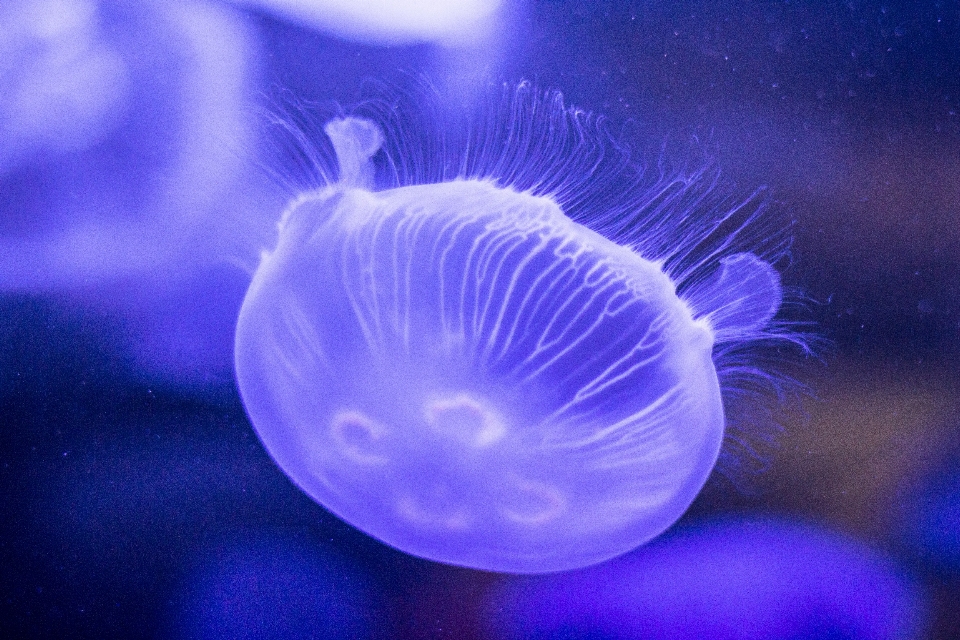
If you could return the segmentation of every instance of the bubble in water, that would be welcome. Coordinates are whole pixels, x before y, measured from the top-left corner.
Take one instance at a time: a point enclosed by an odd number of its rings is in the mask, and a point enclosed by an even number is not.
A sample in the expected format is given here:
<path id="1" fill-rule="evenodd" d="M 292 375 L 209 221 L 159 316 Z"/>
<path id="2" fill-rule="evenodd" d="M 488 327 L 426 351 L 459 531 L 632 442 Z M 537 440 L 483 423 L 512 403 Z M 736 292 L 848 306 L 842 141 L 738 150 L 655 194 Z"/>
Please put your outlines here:
<path id="1" fill-rule="evenodd" d="M 451 138 L 417 137 L 426 150 L 420 153 L 399 134 L 389 110 L 380 114 L 335 118 L 324 127 L 338 165 L 338 179 L 298 198 L 283 217 L 277 248 L 264 256 L 243 304 L 236 335 L 236 368 L 241 394 L 256 431 L 282 469 L 313 498 L 352 525 L 404 551 L 442 562 L 496 571 L 539 572 L 585 566 L 625 552 L 660 534 L 684 513 L 715 466 L 724 436 L 723 361 L 734 351 L 735 376 L 744 371 L 741 346 L 774 336 L 782 294 L 778 274 L 765 259 L 736 249 L 749 240 L 756 204 L 728 207 L 698 187 L 704 176 L 647 180 L 591 117 L 565 106 L 557 93 L 540 96 L 522 85 L 503 110 L 466 126 L 461 151 L 450 156 Z M 768 257 L 783 254 L 782 235 L 766 236 Z M 424 157 L 439 149 L 440 160 Z"/>

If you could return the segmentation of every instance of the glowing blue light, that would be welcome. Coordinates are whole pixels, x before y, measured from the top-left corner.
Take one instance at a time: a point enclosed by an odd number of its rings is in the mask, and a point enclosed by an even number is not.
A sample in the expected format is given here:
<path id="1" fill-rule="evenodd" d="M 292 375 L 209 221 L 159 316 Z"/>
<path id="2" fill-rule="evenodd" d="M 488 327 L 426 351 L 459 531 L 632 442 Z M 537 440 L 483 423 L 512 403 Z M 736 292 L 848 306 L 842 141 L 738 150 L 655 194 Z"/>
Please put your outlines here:
<path id="1" fill-rule="evenodd" d="M 708 522 L 670 535 L 635 552 L 599 566 L 564 574 L 510 579 L 491 593 L 487 611 L 491 638 L 537 640 L 562 637 L 619 639 L 654 638 L 731 640 L 749 638 L 846 638 L 852 640 L 888 640 L 923 637 L 929 611 L 921 588 L 898 565 L 862 543 L 817 526 L 782 520 L 756 518 Z"/>

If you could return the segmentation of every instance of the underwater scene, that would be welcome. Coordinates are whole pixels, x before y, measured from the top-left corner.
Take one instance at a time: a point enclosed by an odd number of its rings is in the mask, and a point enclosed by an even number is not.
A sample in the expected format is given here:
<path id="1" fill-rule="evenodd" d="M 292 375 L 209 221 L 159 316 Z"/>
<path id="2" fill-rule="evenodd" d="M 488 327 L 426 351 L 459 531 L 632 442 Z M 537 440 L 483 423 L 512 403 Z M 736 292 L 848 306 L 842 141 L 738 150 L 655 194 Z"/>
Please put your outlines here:
<path id="1" fill-rule="evenodd" d="M 603 640 L 934 640 L 960 638 L 960 1 L 629 0 L 4 0 L 0 13 L 0 638 Z"/>

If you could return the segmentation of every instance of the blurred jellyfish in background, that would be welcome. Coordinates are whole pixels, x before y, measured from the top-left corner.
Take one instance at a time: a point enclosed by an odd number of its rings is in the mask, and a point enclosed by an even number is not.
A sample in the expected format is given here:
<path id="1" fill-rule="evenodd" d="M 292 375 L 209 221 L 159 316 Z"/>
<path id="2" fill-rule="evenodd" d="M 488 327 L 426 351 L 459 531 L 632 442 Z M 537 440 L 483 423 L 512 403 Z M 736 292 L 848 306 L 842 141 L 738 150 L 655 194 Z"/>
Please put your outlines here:
<path id="1" fill-rule="evenodd" d="M 894 530 L 899 543 L 910 555 L 955 581 L 960 581 L 960 451 L 954 450 L 938 463 L 930 466 L 920 478 L 903 486 L 895 497 L 894 511 L 897 515 Z"/>
<path id="2" fill-rule="evenodd" d="M 217 244 L 226 233 L 243 233 L 241 214 L 226 196 L 237 188 L 242 149 L 248 135 L 244 101 L 250 74 L 248 37 L 240 21 L 230 12 L 203 2 L 135 3 L 118 0 L 17 0 L 4 4 L 2 82 L 2 152 L 3 224 L 0 248 L 0 285 L 5 290 L 40 290 L 62 286 L 94 284 L 102 280 L 161 271 L 166 277 L 176 276 L 198 262 L 224 257 L 225 246 Z"/>
<path id="3" fill-rule="evenodd" d="M 390 621 L 379 608 L 375 586 L 360 567 L 341 558 L 332 550 L 317 548 L 316 543 L 300 541 L 290 536 L 260 533 L 235 540 L 210 545 L 199 553 L 194 566 L 183 579 L 182 590 L 168 613 L 166 637 L 188 639 L 247 640 L 297 640 L 305 638 L 364 640 L 374 638 L 390 638 Z"/>
<path id="4" fill-rule="evenodd" d="M 13 0 L 0 6 L 0 198 L 0 290 L 9 294 L 69 295 L 82 304 L 97 306 L 125 319 L 137 366 L 177 380 L 203 379 L 205 367 L 218 368 L 229 381 L 229 342 L 217 336 L 228 334 L 247 275 L 231 264 L 246 257 L 241 253 L 270 231 L 274 222 L 257 216 L 271 197 L 265 181 L 251 179 L 244 159 L 253 140 L 248 94 L 255 77 L 255 49 L 248 29 L 232 10 L 205 1 L 131 2 L 124 0 Z"/>
<path id="5" fill-rule="evenodd" d="M 792 639 L 897 640 L 924 637 L 927 613 L 921 591 L 905 570 L 864 544 L 821 527 L 784 520 L 754 518 L 711 521 L 681 530 L 632 553 L 597 567 L 551 576 L 509 579 L 492 591 L 487 611 L 492 638 L 529 640 L 599 638 L 606 640 L 658 638 L 731 640 Z"/>
<path id="6" fill-rule="evenodd" d="M 211 0 L 136 2 L 125 0 L 13 0 L 0 7 L 0 216 L 0 293 L 57 296 L 123 318 L 131 363 L 150 382 L 190 386 L 229 385 L 232 377 L 232 327 L 259 248 L 268 243 L 281 202 L 276 186 L 257 167 L 261 145 L 256 118 L 261 73 L 260 40 L 291 36 L 257 16 Z M 390 3 L 258 3 L 286 18 L 370 45 L 373 60 L 396 66 L 396 48 L 381 45 L 405 45 L 412 68 L 432 70 L 468 93 L 475 77 L 489 71 L 503 33 L 498 24 L 499 1 L 438 4 L 416 10 Z M 355 69 L 332 62 L 321 71 L 331 86 L 355 87 L 364 74 L 380 75 L 376 68 Z M 317 66 L 310 45 L 285 63 L 310 85 Z M 345 42 L 331 38 L 327 49 L 340 55 Z"/>
<path id="7" fill-rule="evenodd" d="M 779 276 L 771 264 L 785 253 L 787 230 L 769 226 L 755 199 L 731 203 L 717 198 L 701 175 L 647 177 L 596 119 L 565 104 L 560 94 L 507 86 L 502 96 L 457 131 L 445 123 L 434 141 L 422 130 L 408 140 L 404 130 L 430 103 L 369 105 L 370 117 L 333 118 L 324 128 L 329 140 L 315 140 L 314 159 L 328 184 L 299 196 L 284 214 L 276 250 L 265 254 L 241 309 L 236 338 L 237 377 L 244 404 L 259 435 L 280 467 L 313 498 L 350 523 L 399 549 L 427 558 L 488 571 L 539 572 L 577 568 L 621 554 L 661 533 L 685 512 L 715 466 L 727 423 L 721 385 L 726 392 L 744 377 L 765 381 L 767 372 L 749 366 L 749 349 L 765 342 L 805 343 L 788 325 L 774 320 L 783 299 Z"/>
<path id="8" fill-rule="evenodd" d="M 332 80 L 348 86 L 356 85 L 357 75 L 344 77 L 344 71 L 358 64 L 369 64 L 376 59 L 390 61 L 375 77 L 396 75 L 398 68 L 428 75 L 434 82 L 462 95 L 478 99 L 483 81 L 496 76 L 513 44 L 524 2 L 502 0 L 434 0 L 427 2 L 416 0 L 229 0 L 235 4 L 253 8 L 276 17 L 283 22 L 328 35 L 336 41 L 329 48 L 321 45 L 320 54 L 327 64 L 314 69 L 314 59 L 299 58 L 298 72 L 320 80 L 323 86 Z M 317 87 L 308 85 L 297 91 L 299 97 L 313 96 Z M 317 42 L 311 42 L 301 55 L 315 49 Z M 320 95 L 321 100 L 341 96 Z M 363 62 L 352 60 L 350 56 L 363 58 Z"/>
<path id="9" fill-rule="evenodd" d="M 1 10 L 4 37 L 0 42 L 0 85 L 5 89 L 0 120 L 0 173 L 4 174 L 31 158 L 83 150 L 94 144 L 113 129 L 129 98 L 130 82 L 128 66 L 112 44 L 104 40 L 97 14 L 97 4 L 89 0 L 38 1 L 10 0 Z"/>
<path id="10" fill-rule="evenodd" d="M 420 0 L 232 0 L 239 4 L 258 6 L 303 24 L 319 28 L 345 39 L 383 45 L 433 42 L 455 46 L 469 42 L 484 39 L 494 24 L 495 16 L 504 0 L 435 0 L 427 2 Z"/>

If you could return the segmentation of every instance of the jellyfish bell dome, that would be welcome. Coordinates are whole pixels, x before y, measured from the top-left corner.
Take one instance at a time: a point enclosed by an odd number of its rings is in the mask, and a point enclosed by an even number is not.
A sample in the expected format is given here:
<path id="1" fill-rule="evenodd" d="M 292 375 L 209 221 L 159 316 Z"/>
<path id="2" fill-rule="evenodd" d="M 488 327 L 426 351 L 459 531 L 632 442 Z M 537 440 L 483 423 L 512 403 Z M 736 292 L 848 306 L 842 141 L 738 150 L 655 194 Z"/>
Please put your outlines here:
<path id="1" fill-rule="evenodd" d="M 386 138 L 380 125 L 363 117 L 330 120 L 325 129 L 340 168 L 337 181 L 298 198 L 284 214 L 276 250 L 265 254 L 241 309 L 236 336 L 236 371 L 242 398 L 256 431 L 280 467 L 315 500 L 351 524 L 398 549 L 427 559 L 486 570 L 525 573 L 565 570 L 599 562 L 628 551 L 660 534 L 683 514 L 713 470 L 724 436 L 724 404 L 714 354 L 718 336 L 758 337 L 781 304 L 780 280 L 768 263 L 750 253 L 727 255 L 715 271 L 692 284 L 685 300 L 654 247 L 649 257 L 571 219 L 555 197 L 499 181 L 493 173 L 473 172 L 440 181 L 377 188 L 375 160 Z"/>

